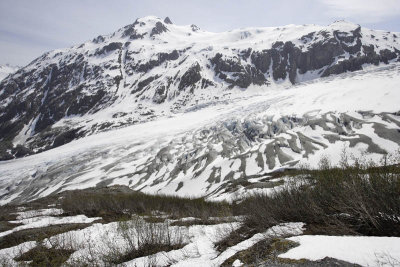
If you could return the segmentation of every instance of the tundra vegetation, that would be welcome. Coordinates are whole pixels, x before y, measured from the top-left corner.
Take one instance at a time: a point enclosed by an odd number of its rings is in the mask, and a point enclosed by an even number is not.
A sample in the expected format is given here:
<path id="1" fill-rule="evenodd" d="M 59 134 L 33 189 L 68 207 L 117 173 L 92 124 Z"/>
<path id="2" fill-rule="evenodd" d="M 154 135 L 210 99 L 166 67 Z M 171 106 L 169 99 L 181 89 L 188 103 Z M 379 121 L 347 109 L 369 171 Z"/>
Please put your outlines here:
<path id="1" fill-rule="evenodd" d="M 6 231 L 18 226 L 9 221 L 16 220 L 16 212 L 22 209 L 34 209 L 45 208 L 50 205 L 60 208 L 63 212 L 60 216 L 70 216 L 83 214 L 89 217 L 102 217 L 97 223 L 116 223 L 115 233 L 103 233 L 106 247 L 101 251 L 88 251 L 92 254 L 72 261 L 66 261 L 79 247 L 68 241 L 68 232 L 89 227 L 94 223 L 69 224 L 22 230 L 0 237 L 0 249 L 10 248 L 27 241 L 35 241 L 36 245 L 30 249 L 19 253 L 14 259 L 23 266 L 93 266 L 102 265 L 111 266 L 123 263 L 133 259 L 153 255 L 183 248 L 188 242 L 183 229 L 196 225 L 209 225 L 223 223 L 230 223 L 239 225 L 226 231 L 215 245 L 216 249 L 220 252 L 276 225 L 291 222 L 305 222 L 304 234 L 333 235 L 400 236 L 400 154 L 387 156 L 378 162 L 352 158 L 344 152 L 339 165 L 333 166 L 327 157 L 321 158 L 318 169 L 301 168 L 270 174 L 270 178 L 285 177 L 287 182 L 267 194 L 259 193 L 231 202 L 211 202 L 203 198 L 184 198 L 175 196 L 151 195 L 133 191 L 126 187 L 120 186 L 69 191 L 47 197 L 28 203 L 14 205 L 10 204 L 0 207 L 1 232 Z M 283 236 L 263 240 L 227 259 L 222 265 L 229 266 L 236 260 L 251 265 L 274 263 L 299 265 L 306 264 L 305 260 L 296 261 L 278 258 L 278 254 L 282 253 L 297 245 Z M 152 266 L 157 264 L 157 259 L 148 257 L 147 265 Z M 0 260 L 0 265 L 9 266 L 9 259 L 4 258 Z M 63 239 L 52 239 L 55 235 L 63 236 Z M 124 245 L 115 241 L 117 235 Z"/>

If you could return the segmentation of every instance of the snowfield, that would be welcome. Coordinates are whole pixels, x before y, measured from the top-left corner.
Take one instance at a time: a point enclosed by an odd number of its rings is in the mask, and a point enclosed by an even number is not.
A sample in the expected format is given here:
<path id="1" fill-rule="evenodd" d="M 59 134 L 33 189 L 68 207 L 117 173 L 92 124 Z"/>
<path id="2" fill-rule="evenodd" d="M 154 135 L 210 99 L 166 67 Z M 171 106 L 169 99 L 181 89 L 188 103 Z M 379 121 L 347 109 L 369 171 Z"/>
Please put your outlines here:
<path id="1" fill-rule="evenodd" d="M 88 218 L 87 216 L 83 215 L 70 216 L 62 217 L 57 217 L 55 216 L 60 215 L 64 212 L 60 209 L 43 209 L 41 210 L 35 210 L 20 212 L 18 213 L 17 220 L 9 221 L 9 223 L 15 224 L 19 225 L 8 231 L 0 232 L 0 238 L 10 234 L 16 232 L 27 229 L 40 228 L 52 225 L 56 225 L 76 223 L 91 223 L 97 220 L 101 219 L 101 217 Z"/>
<path id="2" fill-rule="evenodd" d="M 179 232 L 179 236 L 185 244 L 181 249 L 161 252 L 151 255 L 138 258 L 126 262 L 121 266 L 148 266 L 151 262 L 155 266 L 219 266 L 231 257 L 239 252 L 250 248 L 259 242 L 271 238 L 286 238 L 299 244 L 285 253 L 279 255 L 280 258 L 298 259 L 305 259 L 316 261 L 328 257 L 364 266 L 396 266 L 400 261 L 400 238 L 396 237 L 352 236 L 342 236 L 302 235 L 305 225 L 304 223 L 287 223 L 274 226 L 262 233 L 258 233 L 247 239 L 232 246 L 221 252 L 217 251 L 215 244 L 240 227 L 240 222 L 211 225 L 175 226 L 169 226 L 170 235 L 175 235 Z M 88 260 L 96 262 L 102 266 L 102 257 L 114 248 L 119 248 L 122 252 L 131 246 L 124 237 L 124 233 L 120 231 L 118 221 L 106 224 L 96 223 L 84 229 L 71 231 L 45 239 L 44 243 L 48 248 L 61 243 L 63 247 L 75 250 L 68 260 L 67 264 L 81 264 Z M 13 258 L 37 246 L 38 242 L 26 242 L 13 247 L 0 250 L 0 259 L 7 260 L 9 264 L 16 265 L 17 263 Z M 87 218 L 79 222 L 92 222 L 98 218 Z M 240 260 L 235 260 L 233 266 L 241 266 Z M 74 217 L 82 219 L 83 214 Z M 68 223 L 78 222 L 71 219 Z M 42 227 L 51 224 L 41 224 Z M 70 219 L 69 217 L 63 217 L 62 219 Z M 17 227 L 15 231 L 22 230 Z M 185 217 L 180 220 L 185 221 Z"/>
<path id="3" fill-rule="evenodd" d="M 326 257 L 330 257 L 361 265 L 362 266 L 398 266 L 400 263 L 400 238 L 396 237 L 347 236 L 309 236 L 305 235 L 288 238 L 291 240 L 300 243 L 300 246 L 294 248 L 283 254 L 278 256 L 283 258 L 300 259 L 319 260 Z"/>
<path id="4" fill-rule="evenodd" d="M 182 249 L 174 250 L 167 252 L 161 252 L 156 254 L 135 259 L 124 263 L 123 266 L 145 267 L 151 262 L 157 264 L 154 266 L 220 266 L 224 261 L 240 251 L 248 249 L 256 243 L 267 238 L 286 236 L 298 235 L 302 233 L 303 223 L 288 223 L 272 227 L 265 232 L 256 234 L 250 238 L 238 244 L 228 248 L 221 253 L 216 250 L 215 243 L 224 238 L 231 232 L 239 227 L 240 223 L 224 223 L 226 224 L 208 225 L 196 225 L 188 227 L 181 227 L 173 226 L 168 229 L 173 235 L 179 227 L 182 234 L 183 240 L 186 244 Z M 129 247 L 129 245 L 118 230 L 118 223 L 96 224 L 81 230 L 72 231 L 54 236 L 44 241 L 50 248 L 52 244 L 62 244 L 66 247 L 76 250 L 66 262 L 72 264 L 91 258 L 101 264 L 101 256 L 110 249 L 110 243 L 122 250 Z M 7 257 L 13 264 L 17 264 L 12 258 L 22 251 L 26 251 L 34 247 L 36 242 L 26 242 L 14 247 L 0 250 L 0 257 Z"/>

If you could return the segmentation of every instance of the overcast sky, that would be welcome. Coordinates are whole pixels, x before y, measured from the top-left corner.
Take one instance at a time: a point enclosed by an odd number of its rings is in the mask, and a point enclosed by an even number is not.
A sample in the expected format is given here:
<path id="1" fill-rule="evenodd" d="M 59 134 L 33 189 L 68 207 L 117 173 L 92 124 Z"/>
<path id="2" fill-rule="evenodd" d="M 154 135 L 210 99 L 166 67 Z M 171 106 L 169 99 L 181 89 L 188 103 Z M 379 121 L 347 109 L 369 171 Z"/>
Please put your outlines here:
<path id="1" fill-rule="evenodd" d="M 327 25 L 342 18 L 369 28 L 400 32 L 400 0 L 271 0 L 147 0 L 143 1 L 131 0 L 20 0 L 0 0 L 0 64 L 25 65 L 43 53 L 53 49 L 66 47 L 83 42 L 101 34 L 107 34 L 135 21 L 139 17 L 153 15 L 163 18 L 168 15 L 174 23 L 182 25 L 195 24 L 205 30 L 217 32 L 252 26 L 280 26 L 290 24 L 311 24 Z"/>

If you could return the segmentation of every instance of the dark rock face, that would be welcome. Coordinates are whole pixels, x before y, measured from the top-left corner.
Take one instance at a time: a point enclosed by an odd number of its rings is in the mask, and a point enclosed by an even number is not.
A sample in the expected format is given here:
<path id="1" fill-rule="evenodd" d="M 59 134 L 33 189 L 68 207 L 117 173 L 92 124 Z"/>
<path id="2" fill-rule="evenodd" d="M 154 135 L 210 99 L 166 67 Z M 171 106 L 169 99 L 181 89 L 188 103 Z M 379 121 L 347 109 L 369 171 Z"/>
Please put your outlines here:
<path id="1" fill-rule="evenodd" d="M 157 87 L 155 93 L 153 97 L 153 102 L 159 104 L 164 102 L 167 97 L 167 87 L 164 85 L 160 85 L 162 86 Z"/>
<path id="2" fill-rule="evenodd" d="M 109 53 L 116 50 L 121 49 L 122 45 L 122 43 L 112 42 L 114 43 L 111 43 L 105 46 L 101 49 L 100 48 L 97 52 L 96 50 L 96 55 L 99 55 Z"/>
<path id="3" fill-rule="evenodd" d="M 53 147 L 57 147 L 65 144 L 79 137 L 79 129 L 74 129 L 72 130 L 66 131 L 56 136 L 53 143 Z"/>
<path id="4" fill-rule="evenodd" d="M 196 25 L 192 24 L 191 27 L 191 28 L 193 32 L 196 32 L 201 29 Z"/>
<path id="5" fill-rule="evenodd" d="M 143 64 L 140 64 L 135 67 L 134 67 L 137 71 L 142 72 L 147 72 L 155 67 L 159 66 L 166 61 L 171 61 L 176 60 L 179 58 L 179 54 L 177 50 L 174 50 L 170 53 L 159 53 L 157 56 L 157 60 L 151 60 Z"/>
<path id="6" fill-rule="evenodd" d="M 33 154 L 33 151 L 28 148 L 25 147 L 21 145 L 17 145 L 15 149 L 14 148 L 15 152 L 15 157 L 22 157 L 28 155 Z"/>
<path id="7" fill-rule="evenodd" d="M 164 23 L 169 24 L 173 24 L 169 17 L 167 17 L 164 19 Z"/>
<path id="8" fill-rule="evenodd" d="M 46 67 L 40 72 L 38 76 L 33 76 L 31 72 L 26 72 L 8 81 L 0 83 L 0 92 L 1 90 L 0 100 L 11 99 L 7 106 L 0 107 L 0 135 L 4 142 L 11 142 L 16 135 L 23 129 L 24 125 L 30 125 L 31 135 L 36 136 L 36 140 L 31 140 L 30 145 L 24 149 L 20 148 L 16 151 L 6 152 L 12 148 L 12 145 L 8 145 L 2 151 L 3 156 L 1 158 L 6 159 L 12 157 L 19 157 L 32 154 L 36 151 L 41 151 L 44 147 L 56 147 L 77 138 L 77 134 L 72 138 L 66 137 L 64 141 L 60 141 L 61 136 L 56 142 L 57 134 L 53 133 L 45 136 L 38 135 L 49 130 L 52 125 L 61 119 L 66 116 L 79 115 L 98 109 L 105 105 L 111 94 L 104 89 L 107 85 L 115 85 L 115 81 L 110 77 L 91 85 L 84 84 L 79 84 L 81 79 L 89 80 L 101 75 L 106 69 L 102 69 L 96 66 L 87 67 L 87 62 L 79 55 L 69 62 L 60 62 L 58 65 L 52 64 Z M 101 53 L 106 53 L 121 48 L 121 43 L 112 43 L 101 48 Z M 26 94 L 26 88 L 33 88 L 35 93 Z M 18 117 L 22 118 L 14 121 L 12 119 Z M 40 138 L 46 141 L 44 142 L 39 140 Z"/>
<path id="9" fill-rule="evenodd" d="M 12 158 L 17 158 L 26 156 L 34 154 L 34 151 L 20 144 L 14 147 L 13 147 L 11 143 L 3 142 L 1 143 L 0 144 L 0 161 L 14 159 Z"/>
<path id="10" fill-rule="evenodd" d="M 269 70 L 271 63 L 271 57 L 269 54 L 268 50 L 263 50 L 265 51 L 259 52 L 256 51 L 251 54 L 251 60 L 255 67 L 263 73 L 265 73 Z"/>
<path id="11" fill-rule="evenodd" d="M 166 26 L 162 23 L 161 22 L 157 22 L 155 26 L 152 30 L 150 34 L 150 36 L 153 36 L 158 35 L 164 32 L 167 32 L 168 30 Z"/>
<path id="12" fill-rule="evenodd" d="M 391 60 L 400 56 L 399 51 L 382 50 L 378 55 L 375 51 L 374 46 L 363 46 L 361 40 L 360 27 L 350 33 L 335 31 L 334 36 L 330 36 L 329 33 L 323 32 L 317 33 L 326 37 L 324 40 L 312 43 L 307 51 L 303 51 L 290 42 L 276 42 L 271 49 L 256 52 L 255 50 L 251 55 L 251 60 L 254 66 L 262 73 L 267 73 L 271 67 L 272 75 L 274 80 L 289 78 L 292 83 L 296 83 L 297 73 L 303 74 L 309 71 L 319 70 L 325 68 L 325 70 L 321 70 L 322 78 L 334 74 L 339 74 L 348 71 L 352 71 L 361 70 L 363 64 L 372 64 L 377 65 L 381 62 L 387 63 Z M 351 54 L 350 58 L 339 61 L 335 64 L 335 59 L 342 57 L 346 52 Z M 305 42 L 317 34 L 315 33 L 311 33 L 300 38 Z"/>
<path id="13" fill-rule="evenodd" d="M 217 76 L 226 82 L 232 87 L 237 86 L 242 88 L 246 88 L 252 84 L 261 85 L 266 84 L 266 79 L 262 72 L 256 68 L 248 65 L 242 66 L 240 59 L 236 61 L 231 59 L 223 59 L 223 54 L 218 53 L 210 60 L 214 67 L 214 70 Z M 230 73 L 232 77 L 228 77 L 226 73 Z"/>
<path id="14" fill-rule="evenodd" d="M 94 39 L 93 38 L 93 42 L 97 44 L 100 43 L 104 42 L 105 41 L 104 37 L 100 35 L 101 36 L 99 36 Z"/>
<path id="15" fill-rule="evenodd" d="M 124 31 L 123 32 L 122 37 L 127 37 L 128 35 L 131 40 L 142 39 L 144 38 L 145 34 L 138 34 L 136 28 L 138 26 L 141 24 L 137 19 L 133 24 L 128 25 L 124 27 Z"/>
<path id="16" fill-rule="evenodd" d="M 200 72 L 201 69 L 199 63 L 196 63 L 186 71 L 182 77 L 178 87 L 180 91 L 190 87 L 193 88 L 194 85 L 202 78 Z"/>
<path id="17" fill-rule="evenodd" d="M 153 81 L 159 78 L 159 76 L 152 76 L 148 78 L 139 82 L 137 86 L 137 89 L 132 91 L 132 94 L 136 93 L 141 91 Z"/>
<path id="18" fill-rule="evenodd" d="M 352 57 L 348 59 L 340 61 L 338 64 L 329 67 L 323 72 L 322 77 L 326 77 L 333 74 L 338 74 L 343 73 L 347 71 L 354 71 L 361 70 L 363 64 L 370 64 L 379 65 L 380 62 L 387 64 L 389 60 L 394 59 L 400 55 L 400 53 L 396 53 L 388 50 L 387 49 L 383 50 L 378 54 L 375 52 L 373 46 L 368 47 L 364 46 L 363 48 L 367 55 L 356 57 Z"/>

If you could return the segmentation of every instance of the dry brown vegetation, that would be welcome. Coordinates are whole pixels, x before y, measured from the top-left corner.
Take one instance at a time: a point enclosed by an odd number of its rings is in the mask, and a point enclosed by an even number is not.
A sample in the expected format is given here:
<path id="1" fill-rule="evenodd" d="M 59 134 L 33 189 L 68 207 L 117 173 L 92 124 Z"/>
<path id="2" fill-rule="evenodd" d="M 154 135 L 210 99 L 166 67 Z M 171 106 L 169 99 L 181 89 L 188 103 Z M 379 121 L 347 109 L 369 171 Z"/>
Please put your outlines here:
<path id="1" fill-rule="evenodd" d="M 309 233 L 320 234 L 332 234 L 381 235 L 400 236 L 400 166 L 396 164 L 387 164 L 383 161 L 383 166 L 378 166 L 371 162 L 357 162 L 353 165 L 344 164 L 340 167 L 332 167 L 327 159 L 322 159 L 320 169 L 312 171 L 304 170 L 301 175 L 297 175 L 287 186 L 271 195 L 259 194 L 248 198 L 237 207 L 237 211 L 247 217 L 247 225 L 261 230 L 283 222 L 306 222 Z"/>
<path id="2" fill-rule="evenodd" d="M 0 249 L 9 248 L 28 241 L 36 241 L 40 242 L 45 239 L 55 235 L 63 233 L 74 230 L 82 229 L 87 227 L 92 224 L 76 223 L 72 223 L 74 224 L 70 224 L 52 225 L 48 226 L 39 228 L 25 229 L 20 231 L 14 232 L 6 236 L 0 237 Z"/>
<path id="3" fill-rule="evenodd" d="M 74 251 L 70 249 L 56 248 L 48 248 L 40 243 L 39 245 L 25 253 L 24 253 L 15 259 L 16 261 L 29 262 L 26 266 L 37 267 L 41 267 L 48 266 L 57 267 L 62 265 L 70 256 Z"/>
<path id="4" fill-rule="evenodd" d="M 129 261 L 133 259 L 145 256 L 149 256 L 159 252 L 167 252 L 171 250 L 180 249 L 185 245 L 183 241 L 183 234 L 180 228 L 172 227 L 167 223 L 149 223 L 138 217 L 132 219 L 134 220 L 120 222 L 118 223 L 117 234 L 122 237 L 125 247 L 123 248 L 115 244 L 113 240 L 108 240 L 108 251 L 102 255 L 102 261 L 107 264 L 114 265 Z"/>
<path id="5" fill-rule="evenodd" d="M 281 263 L 285 263 L 296 264 L 300 264 L 305 262 L 305 260 L 292 260 L 279 258 L 278 255 L 281 254 L 298 245 L 292 241 L 280 238 L 271 238 L 259 242 L 254 245 L 250 248 L 239 252 L 225 261 L 221 266 L 225 267 L 232 266 L 233 262 L 238 259 L 247 266 L 259 266 L 264 263 L 264 266 L 275 266 Z"/>
<path id="6" fill-rule="evenodd" d="M 152 215 L 154 211 L 168 214 L 171 218 L 192 217 L 201 218 L 206 220 L 210 217 L 227 216 L 231 215 L 231 205 L 225 202 L 209 202 L 202 198 L 184 198 L 175 196 L 155 195 L 150 195 L 130 190 L 131 191 L 118 192 L 106 190 L 102 192 L 91 190 L 79 190 L 68 192 L 62 199 L 61 206 L 66 215 L 71 215 L 84 214 L 91 217 L 101 216 L 106 221 L 110 221 L 121 220 L 121 218 L 129 218 L 132 214 L 147 215 Z"/>

